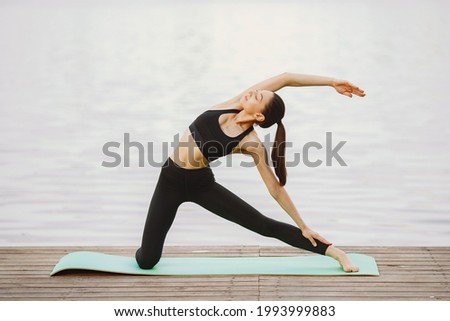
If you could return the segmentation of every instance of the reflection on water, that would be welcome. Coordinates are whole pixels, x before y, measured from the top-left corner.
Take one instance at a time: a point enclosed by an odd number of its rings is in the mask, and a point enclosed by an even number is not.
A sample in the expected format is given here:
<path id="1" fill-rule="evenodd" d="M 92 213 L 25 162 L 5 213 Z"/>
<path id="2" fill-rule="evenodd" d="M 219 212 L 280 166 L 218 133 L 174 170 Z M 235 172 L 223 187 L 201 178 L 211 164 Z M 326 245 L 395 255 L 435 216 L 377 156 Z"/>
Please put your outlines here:
<path id="1" fill-rule="evenodd" d="M 178 1 L 80 3 L 65 5 L 58 2 L 4 1 L 0 6 L 0 90 L 1 126 L 0 245 L 96 244 L 101 245 L 139 245 L 147 209 L 160 169 L 152 167 L 139 168 L 136 152 L 131 167 L 104 168 L 102 146 L 109 141 L 123 142 L 123 133 L 129 133 L 133 140 L 158 146 L 173 139 L 203 110 L 236 94 L 251 84 L 283 71 L 322 74 L 350 79 L 367 90 L 367 97 L 350 99 L 337 95 L 329 88 L 285 88 L 279 92 L 287 104 L 285 123 L 288 139 L 294 146 L 287 151 L 290 158 L 308 141 L 325 142 L 325 132 L 333 132 L 333 142 L 347 141 L 340 153 L 348 165 L 310 168 L 302 164 L 288 168 L 287 190 L 307 223 L 337 245 L 449 245 L 449 212 L 450 206 L 448 126 L 449 40 L 448 2 L 435 0 L 422 3 L 399 1 L 358 2 L 354 1 L 312 3 L 308 1 L 259 1 L 218 3 L 198 0 L 186 2 Z M 181 206 L 173 227 L 167 238 L 167 244 L 282 244 L 278 241 L 261 237 L 217 217 L 194 204 L 188 203 Z M 249 160 L 246 156 L 234 155 L 231 169 L 223 165 L 214 169 L 217 180 L 269 216 L 288 222 L 292 222 L 267 192 L 255 168 L 242 168 L 238 162 Z M 154 160 L 162 160 L 161 150 L 155 149 Z M 313 160 L 324 155 L 319 151 L 310 155 Z M 257 129 L 261 137 L 272 131 Z"/>

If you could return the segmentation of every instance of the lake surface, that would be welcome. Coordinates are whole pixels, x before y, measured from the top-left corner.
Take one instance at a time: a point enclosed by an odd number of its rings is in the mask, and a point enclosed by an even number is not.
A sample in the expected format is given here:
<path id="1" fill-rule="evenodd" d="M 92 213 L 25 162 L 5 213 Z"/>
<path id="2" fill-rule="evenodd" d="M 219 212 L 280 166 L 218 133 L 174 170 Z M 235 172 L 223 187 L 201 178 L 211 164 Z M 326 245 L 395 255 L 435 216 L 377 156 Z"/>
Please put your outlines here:
<path id="1" fill-rule="evenodd" d="M 341 166 L 334 160 L 331 166 L 308 167 L 303 163 L 288 167 L 287 191 L 308 224 L 336 245 L 450 245 L 450 147 L 449 140 L 450 26 L 448 1 L 225 1 L 81 1 L 65 4 L 60 1 L 0 1 L 0 128 L 2 136 L 0 143 L 0 245 L 139 245 L 148 207 L 160 169 L 148 164 L 140 168 L 137 148 L 131 148 L 131 166 L 105 167 L 101 163 L 112 159 L 103 154 L 103 144 L 117 141 L 123 148 L 125 132 L 129 134 L 130 140 L 155 147 L 150 153 L 157 162 L 163 160 L 164 146 L 185 129 L 200 112 L 235 95 L 255 83 L 284 71 L 323 75 L 347 79 L 366 90 L 367 97 L 349 99 L 326 87 L 283 88 L 279 92 L 288 107 L 284 121 L 290 146 L 287 152 L 289 162 L 309 142 L 319 142 L 324 148 L 310 153 L 310 160 L 325 159 L 326 132 L 332 133 L 333 145 L 346 141 L 339 154 L 348 166 Z M 265 238 L 215 216 L 195 204 L 185 203 L 180 208 L 173 226 L 166 239 L 168 245 L 254 244 L 283 245 L 277 240 Z M 234 155 L 222 160 L 222 165 L 213 168 L 217 180 L 270 217 L 292 223 L 289 217 L 269 195 L 255 167 L 245 168 L 240 163 L 249 157 Z M 275 132 L 257 128 L 260 138 Z"/>

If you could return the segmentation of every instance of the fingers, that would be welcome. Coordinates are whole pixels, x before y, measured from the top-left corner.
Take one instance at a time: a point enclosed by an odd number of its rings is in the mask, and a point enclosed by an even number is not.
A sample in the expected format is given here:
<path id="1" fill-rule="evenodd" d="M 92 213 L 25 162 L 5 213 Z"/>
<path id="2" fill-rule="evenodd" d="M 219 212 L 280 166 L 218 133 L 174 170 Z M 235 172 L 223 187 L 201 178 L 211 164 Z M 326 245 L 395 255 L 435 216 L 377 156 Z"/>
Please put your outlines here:
<path id="1" fill-rule="evenodd" d="M 365 95 L 364 90 L 363 90 L 356 86 L 350 83 L 349 84 L 351 87 L 351 91 L 352 93 L 362 97 L 366 96 Z"/>
<path id="2" fill-rule="evenodd" d="M 339 87 L 338 92 L 348 97 L 352 98 L 352 94 L 354 94 L 358 96 L 363 97 L 365 96 L 364 90 L 363 90 L 351 83 L 346 81 L 345 81 L 338 84 Z"/>
<path id="3" fill-rule="evenodd" d="M 328 245 L 329 245 L 333 244 L 316 232 L 312 231 L 308 231 L 308 233 L 304 233 L 303 236 L 309 240 L 314 247 L 317 247 L 317 243 L 316 240 Z"/>
<path id="4" fill-rule="evenodd" d="M 364 97 L 365 95 L 364 90 L 359 89 L 361 88 L 356 87 L 352 92 L 357 95 L 361 97 Z"/>
<path id="5" fill-rule="evenodd" d="M 316 238 L 322 242 L 322 243 L 330 245 L 328 244 L 333 244 L 326 239 L 320 235 L 319 234 Z"/>
<path id="6" fill-rule="evenodd" d="M 325 244 L 329 245 L 333 244 L 330 242 L 322 236 L 317 233 L 315 233 L 314 236 L 309 237 L 309 239 L 315 248 L 317 245 L 316 239 Z"/>
<path id="7" fill-rule="evenodd" d="M 363 90 L 350 88 L 349 89 L 342 92 L 342 94 L 351 98 L 352 98 L 352 94 L 354 94 L 358 96 L 363 97 L 365 96 L 365 94 Z"/>

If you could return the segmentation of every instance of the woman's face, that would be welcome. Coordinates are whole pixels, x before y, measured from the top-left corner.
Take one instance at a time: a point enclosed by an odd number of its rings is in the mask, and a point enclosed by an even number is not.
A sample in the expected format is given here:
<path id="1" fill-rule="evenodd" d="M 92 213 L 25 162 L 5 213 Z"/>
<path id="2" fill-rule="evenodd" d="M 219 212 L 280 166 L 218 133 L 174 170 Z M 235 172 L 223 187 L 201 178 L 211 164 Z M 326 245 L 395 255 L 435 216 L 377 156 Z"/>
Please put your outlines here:
<path id="1" fill-rule="evenodd" d="M 267 105 L 274 97 L 274 93 L 270 91 L 266 90 L 252 90 L 247 93 L 241 98 L 240 102 L 244 109 L 247 114 L 262 113 Z"/>

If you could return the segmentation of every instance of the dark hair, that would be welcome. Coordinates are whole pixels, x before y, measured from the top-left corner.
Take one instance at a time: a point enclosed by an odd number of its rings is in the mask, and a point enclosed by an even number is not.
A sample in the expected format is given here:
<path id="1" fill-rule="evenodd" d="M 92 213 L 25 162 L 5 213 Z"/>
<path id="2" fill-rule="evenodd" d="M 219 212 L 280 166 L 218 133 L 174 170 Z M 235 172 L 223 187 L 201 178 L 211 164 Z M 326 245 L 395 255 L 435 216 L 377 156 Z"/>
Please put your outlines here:
<path id="1" fill-rule="evenodd" d="M 283 101 L 280 96 L 275 93 L 273 99 L 268 103 L 266 107 L 262 113 L 265 117 L 264 121 L 257 124 L 263 128 L 268 128 L 275 124 L 279 125 L 277 127 L 274 143 L 272 149 L 271 157 L 275 171 L 276 175 L 278 178 L 281 186 L 284 186 L 286 183 L 287 176 L 285 160 L 286 136 L 284 125 L 282 124 L 281 120 L 284 116 L 285 112 L 285 106 Z"/>

